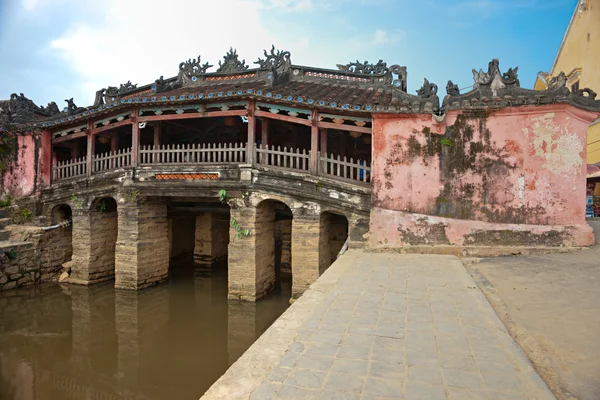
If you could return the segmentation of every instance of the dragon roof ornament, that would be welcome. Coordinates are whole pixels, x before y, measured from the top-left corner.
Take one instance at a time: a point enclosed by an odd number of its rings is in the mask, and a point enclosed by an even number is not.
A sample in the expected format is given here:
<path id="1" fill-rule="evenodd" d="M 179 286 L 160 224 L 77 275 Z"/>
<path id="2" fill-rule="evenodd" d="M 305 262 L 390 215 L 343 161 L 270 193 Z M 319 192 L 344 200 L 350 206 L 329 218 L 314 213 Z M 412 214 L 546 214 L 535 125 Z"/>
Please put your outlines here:
<path id="1" fill-rule="evenodd" d="M 51 101 L 46 107 L 42 106 L 38 106 L 31 100 L 25 97 L 23 93 L 18 94 L 12 93 L 7 101 L 0 102 L 0 126 L 20 125 L 27 122 L 27 121 L 52 117 L 61 113 L 56 103 Z"/>
<path id="2" fill-rule="evenodd" d="M 223 58 L 225 60 L 223 62 L 219 61 L 219 67 L 216 72 L 219 73 L 227 73 L 242 72 L 248 70 L 249 66 L 245 64 L 245 60 L 243 59 L 239 62 L 237 51 L 231 47 Z"/>
<path id="3" fill-rule="evenodd" d="M 344 65 L 345 64 L 337 64 L 338 70 L 342 71 L 367 75 L 383 75 L 382 79 L 380 79 L 379 83 L 388 84 L 393 84 L 406 92 L 406 68 L 396 64 L 388 67 L 386 62 L 380 59 L 375 65 L 366 61 L 362 63 L 357 60 Z M 394 79 L 395 75 L 398 76 L 396 80 Z"/>

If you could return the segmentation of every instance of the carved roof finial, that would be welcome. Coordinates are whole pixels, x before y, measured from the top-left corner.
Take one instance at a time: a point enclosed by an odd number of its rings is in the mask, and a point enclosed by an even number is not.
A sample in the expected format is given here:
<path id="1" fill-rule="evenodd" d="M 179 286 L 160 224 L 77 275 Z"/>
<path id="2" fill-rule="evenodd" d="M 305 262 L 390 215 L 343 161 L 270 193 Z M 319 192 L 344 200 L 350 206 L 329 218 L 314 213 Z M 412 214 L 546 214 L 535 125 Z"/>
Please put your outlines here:
<path id="1" fill-rule="evenodd" d="M 216 72 L 219 73 L 227 73 L 242 72 L 248 70 L 249 66 L 245 64 L 245 59 L 239 61 L 237 51 L 231 47 L 223 58 L 225 60 L 223 62 L 219 61 L 219 67 Z"/>

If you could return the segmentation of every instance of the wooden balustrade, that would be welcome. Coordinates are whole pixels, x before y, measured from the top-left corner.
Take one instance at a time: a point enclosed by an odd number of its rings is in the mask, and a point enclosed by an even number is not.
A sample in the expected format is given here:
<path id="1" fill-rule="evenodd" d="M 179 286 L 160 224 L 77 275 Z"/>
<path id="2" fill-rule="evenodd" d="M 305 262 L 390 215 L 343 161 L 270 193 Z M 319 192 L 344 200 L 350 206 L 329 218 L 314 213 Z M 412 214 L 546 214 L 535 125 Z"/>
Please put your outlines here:
<path id="1" fill-rule="evenodd" d="M 336 157 L 332 154 L 328 155 L 326 152 L 323 158 L 319 151 L 319 174 L 355 181 L 367 183 L 371 181 L 371 168 L 366 161 L 357 159 L 356 161 L 351 158 L 348 160 L 346 156 L 342 157 L 338 156 Z"/>
<path id="2" fill-rule="evenodd" d="M 124 168 L 131 165 L 131 159 L 132 155 L 131 148 L 112 151 L 100 154 L 94 156 L 93 161 L 93 172 L 99 172 L 112 170 L 120 168 Z"/>
<path id="3" fill-rule="evenodd" d="M 255 150 L 257 163 L 259 164 L 282 168 L 305 171 L 309 170 L 310 151 L 284 147 L 278 146 L 275 149 L 275 146 L 262 145 L 258 146 L 255 143 Z"/>
<path id="4" fill-rule="evenodd" d="M 246 162 L 246 144 L 242 143 L 230 143 L 220 144 L 195 144 L 173 145 L 149 146 L 142 146 L 140 152 L 140 161 L 141 165 L 165 164 L 238 164 Z"/>
<path id="5" fill-rule="evenodd" d="M 215 164 L 242 164 L 247 161 L 246 143 L 229 143 L 227 144 L 197 144 L 146 146 L 140 146 L 140 165 Z M 319 151 L 317 174 L 347 181 L 371 183 L 371 167 L 369 163 L 363 160 L 337 156 L 325 153 L 323 157 Z M 308 172 L 311 152 L 304 149 L 281 147 L 282 146 L 254 145 L 254 151 L 256 164 L 278 168 Z M 132 148 L 94 155 L 92 165 L 92 172 L 100 172 L 129 167 L 132 165 Z M 56 181 L 86 176 L 87 171 L 86 158 L 82 157 L 78 159 L 60 162 L 52 167 L 52 180 Z"/>
<path id="6" fill-rule="evenodd" d="M 52 180 L 55 181 L 73 178 L 78 177 L 85 176 L 87 171 L 87 161 L 86 157 L 76 158 L 76 159 L 59 162 L 52 167 Z"/>

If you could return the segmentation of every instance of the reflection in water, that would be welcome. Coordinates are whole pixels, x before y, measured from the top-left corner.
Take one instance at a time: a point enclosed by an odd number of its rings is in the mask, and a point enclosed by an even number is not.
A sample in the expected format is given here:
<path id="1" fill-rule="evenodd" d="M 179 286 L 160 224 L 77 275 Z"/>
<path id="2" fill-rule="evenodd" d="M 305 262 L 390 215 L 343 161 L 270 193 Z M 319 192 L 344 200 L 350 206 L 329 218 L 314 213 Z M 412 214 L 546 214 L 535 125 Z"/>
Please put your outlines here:
<path id="1" fill-rule="evenodd" d="M 288 306 L 289 288 L 280 289 L 255 304 L 227 300 L 227 273 L 214 273 L 210 276 L 193 276 L 191 269 L 181 269 L 166 284 L 139 292 L 114 290 L 111 283 L 89 287 L 51 285 L 0 294 L 0 399 L 198 399 Z"/>

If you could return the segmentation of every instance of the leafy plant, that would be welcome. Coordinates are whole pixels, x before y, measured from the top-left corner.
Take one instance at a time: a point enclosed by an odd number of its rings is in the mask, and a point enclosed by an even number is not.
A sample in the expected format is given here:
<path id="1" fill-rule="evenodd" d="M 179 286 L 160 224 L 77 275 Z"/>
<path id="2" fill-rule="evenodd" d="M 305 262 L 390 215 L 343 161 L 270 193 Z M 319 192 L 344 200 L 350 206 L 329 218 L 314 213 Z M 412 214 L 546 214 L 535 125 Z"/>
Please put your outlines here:
<path id="1" fill-rule="evenodd" d="M 236 230 L 236 238 L 240 239 L 245 236 L 250 236 L 251 234 L 251 230 L 249 229 L 242 229 L 239 224 L 236 220 L 232 218 L 231 222 L 231 226 Z"/>
<path id="2" fill-rule="evenodd" d="M 229 196 L 226 190 L 225 189 L 221 189 L 220 191 L 219 189 L 218 195 L 220 202 L 225 203 L 229 200 Z"/>
<path id="3" fill-rule="evenodd" d="M 102 213 L 106 210 L 107 206 L 107 199 L 101 199 L 98 205 L 98 211 Z"/>
<path id="4" fill-rule="evenodd" d="M 18 214 L 26 220 L 30 219 L 33 214 L 33 212 L 26 207 L 19 209 Z"/>
<path id="5" fill-rule="evenodd" d="M 0 208 L 5 208 L 11 206 L 12 202 L 12 197 L 10 196 L 8 196 L 4 199 L 0 200 Z"/>
<path id="6" fill-rule="evenodd" d="M 78 195 L 73 194 L 71 197 L 71 201 L 73 205 L 79 208 L 80 208 L 83 206 L 84 202 L 85 201 L 77 196 Z"/>
<path id="7" fill-rule="evenodd" d="M 444 137 L 445 138 L 441 138 L 440 141 L 441 145 L 448 146 L 452 146 L 454 144 L 452 140 L 448 138 Z"/>
<path id="8" fill-rule="evenodd" d="M 131 203 L 135 202 L 139 195 L 140 195 L 140 191 L 136 189 L 132 189 L 124 192 L 124 198 L 126 202 Z"/>
<path id="9" fill-rule="evenodd" d="M 315 187 L 316 193 L 320 192 L 319 191 L 323 186 L 322 182 L 320 181 L 318 181 Z"/>
<path id="10" fill-rule="evenodd" d="M 16 259 L 18 255 L 15 249 L 13 248 L 10 249 L 4 252 L 7 257 L 11 260 L 12 260 Z"/>

